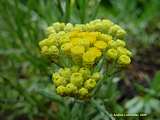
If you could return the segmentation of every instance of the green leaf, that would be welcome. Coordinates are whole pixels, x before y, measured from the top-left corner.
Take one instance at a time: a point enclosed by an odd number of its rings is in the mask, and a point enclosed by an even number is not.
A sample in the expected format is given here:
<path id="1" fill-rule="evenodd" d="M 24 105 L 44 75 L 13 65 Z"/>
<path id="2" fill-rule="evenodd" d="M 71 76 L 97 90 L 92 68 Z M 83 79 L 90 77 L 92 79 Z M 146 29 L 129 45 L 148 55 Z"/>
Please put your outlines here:
<path id="1" fill-rule="evenodd" d="M 151 83 L 151 88 L 158 92 L 160 92 L 160 71 L 157 71 Z"/>
<path id="2" fill-rule="evenodd" d="M 150 104 L 151 108 L 155 111 L 156 111 L 160 113 L 160 100 L 154 99 L 155 98 L 151 99 L 150 100 L 147 104 Z"/>
<path id="3" fill-rule="evenodd" d="M 37 90 L 38 93 L 52 101 L 59 102 L 57 103 L 63 104 L 64 104 L 64 103 L 61 97 L 57 95 L 52 91 L 53 92 L 49 92 L 45 90 Z"/>
<path id="4" fill-rule="evenodd" d="M 127 102 L 125 106 L 128 110 L 128 113 L 137 113 L 141 111 L 143 107 L 144 103 L 142 98 L 140 97 L 136 97 Z"/>

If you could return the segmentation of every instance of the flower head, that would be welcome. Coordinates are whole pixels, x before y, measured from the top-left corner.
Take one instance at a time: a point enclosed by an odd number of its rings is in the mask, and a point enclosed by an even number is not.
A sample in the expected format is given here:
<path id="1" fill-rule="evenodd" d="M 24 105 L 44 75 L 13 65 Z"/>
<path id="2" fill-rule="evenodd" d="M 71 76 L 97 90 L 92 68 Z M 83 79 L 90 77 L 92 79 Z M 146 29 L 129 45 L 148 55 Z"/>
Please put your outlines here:
<path id="1" fill-rule="evenodd" d="M 43 40 L 39 42 L 39 45 L 41 50 L 41 54 L 50 60 L 55 64 L 57 64 L 60 68 L 58 71 L 54 72 L 52 76 L 53 84 L 55 85 L 57 93 L 62 96 L 68 96 L 75 97 L 79 99 L 85 99 L 91 97 L 93 89 L 97 88 L 97 83 L 105 76 L 102 74 L 106 69 L 107 71 L 109 64 L 115 64 L 119 66 L 125 66 L 131 63 L 131 59 L 132 53 L 127 48 L 124 39 L 126 31 L 118 25 L 107 19 L 98 19 L 89 22 L 85 24 L 76 24 L 74 25 L 70 23 L 63 23 L 57 22 L 53 24 L 47 28 L 48 37 Z M 121 67 L 113 68 L 116 69 Z"/>
<path id="2" fill-rule="evenodd" d="M 57 93 L 63 96 L 75 96 L 81 99 L 89 97 L 89 96 L 94 88 L 95 88 L 97 84 L 96 81 L 100 80 L 100 76 L 99 72 L 97 72 L 91 73 L 90 69 L 84 67 L 80 68 L 76 66 L 72 66 L 74 67 L 68 68 L 60 69 L 55 73 L 52 75 L 52 79 L 54 84 L 56 88 Z"/>

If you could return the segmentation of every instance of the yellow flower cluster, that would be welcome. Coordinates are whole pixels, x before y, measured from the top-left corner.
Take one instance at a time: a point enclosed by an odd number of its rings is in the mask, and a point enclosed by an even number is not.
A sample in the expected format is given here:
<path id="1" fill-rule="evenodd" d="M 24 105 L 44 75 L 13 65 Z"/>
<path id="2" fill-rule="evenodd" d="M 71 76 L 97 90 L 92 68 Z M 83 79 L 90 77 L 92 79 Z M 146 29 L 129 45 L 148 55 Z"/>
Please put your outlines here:
<path id="1" fill-rule="evenodd" d="M 125 42 L 119 39 L 116 40 L 109 43 L 109 46 L 105 53 L 106 58 L 111 61 L 115 61 L 120 65 L 122 66 L 127 65 L 131 63 L 131 59 L 129 58 L 133 55 L 132 54 L 126 47 L 125 49 L 126 44 Z"/>
<path id="2" fill-rule="evenodd" d="M 77 31 L 90 32 L 100 32 L 105 34 L 109 34 L 118 39 L 118 38 L 120 39 L 124 38 L 124 37 L 126 34 L 125 30 L 120 27 L 119 25 L 115 24 L 111 21 L 107 19 L 98 19 L 94 20 L 88 23 L 84 24 L 78 24 L 74 25 L 70 23 L 64 24 L 65 23 L 60 23 L 58 22 L 53 24 L 52 26 L 48 27 L 47 32 L 48 34 L 57 33 L 62 31 L 67 32 Z"/>
<path id="3" fill-rule="evenodd" d="M 61 44 L 60 50 L 66 55 L 67 55 L 73 59 L 74 64 L 83 65 L 91 65 L 95 64 L 97 60 L 101 57 L 103 52 L 106 48 L 108 44 L 112 39 L 113 38 L 109 35 L 102 34 L 99 32 L 87 32 L 73 31 L 68 33 L 69 39 L 69 41 L 66 41 Z"/>
<path id="4" fill-rule="evenodd" d="M 56 88 L 57 93 L 63 96 L 73 96 L 80 99 L 86 99 L 91 96 L 90 95 L 91 92 L 95 87 L 97 83 L 96 83 L 100 78 L 100 73 L 98 72 L 96 72 L 92 74 L 89 68 L 84 68 L 86 67 L 79 68 L 78 66 L 74 66 L 70 68 L 59 69 L 59 71 L 55 73 L 53 73 L 52 79 Z"/>
<path id="5" fill-rule="evenodd" d="M 39 42 L 39 45 L 41 49 L 41 54 L 48 58 L 50 60 L 58 64 L 60 64 L 66 61 L 69 61 L 69 65 L 66 65 L 57 72 L 53 74 L 53 80 L 56 87 L 57 93 L 64 96 L 78 96 L 78 98 L 84 98 L 89 96 L 92 89 L 96 86 L 96 82 L 99 78 L 99 73 L 91 73 L 91 72 L 101 59 L 111 62 L 107 62 L 108 64 L 115 63 L 119 66 L 125 66 L 131 63 L 131 59 L 132 53 L 126 48 L 126 44 L 124 40 L 123 40 L 126 33 L 121 27 L 115 24 L 111 21 L 106 19 L 100 20 L 98 19 L 85 24 L 78 24 L 74 25 L 70 23 L 64 24 L 66 23 L 61 23 L 57 22 L 47 28 L 47 32 L 48 36 L 47 38 Z M 79 65 L 79 68 L 75 67 Z"/>

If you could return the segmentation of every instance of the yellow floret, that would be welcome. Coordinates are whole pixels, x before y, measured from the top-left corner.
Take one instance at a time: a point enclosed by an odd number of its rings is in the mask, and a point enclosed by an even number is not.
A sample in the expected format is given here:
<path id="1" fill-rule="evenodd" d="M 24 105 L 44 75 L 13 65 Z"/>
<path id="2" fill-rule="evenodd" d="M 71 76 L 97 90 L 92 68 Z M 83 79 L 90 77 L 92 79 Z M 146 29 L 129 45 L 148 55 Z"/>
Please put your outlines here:
<path id="1" fill-rule="evenodd" d="M 72 44 L 70 43 L 66 43 L 61 45 L 61 50 L 67 53 L 70 53 L 70 48 L 71 50 Z"/>
<path id="2" fill-rule="evenodd" d="M 55 86 L 66 85 L 66 82 L 64 78 L 62 77 L 58 78 L 60 79 L 56 79 L 55 78 L 54 83 Z"/>
<path id="3" fill-rule="evenodd" d="M 115 41 L 116 47 L 122 46 L 120 47 L 125 47 L 126 45 L 125 41 L 118 39 Z"/>
<path id="4" fill-rule="evenodd" d="M 90 69 L 88 68 L 83 67 L 81 68 L 80 68 L 79 72 L 82 74 L 84 79 L 88 79 L 90 77 L 91 73 Z"/>
<path id="5" fill-rule="evenodd" d="M 56 37 L 58 37 L 54 34 L 50 34 L 47 40 L 46 39 L 46 43 L 48 46 L 55 45 L 57 46 L 59 43 Z"/>
<path id="6" fill-rule="evenodd" d="M 125 55 L 121 55 L 118 59 L 118 64 L 123 65 L 127 65 L 131 63 L 131 60 L 129 56 Z"/>
<path id="7" fill-rule="evenodd" d="M 73 46 L 78 45 L 80 45 L 80 42 L 81 38 L 77 37 L 73 38 L 71 38 L 71 42 L 70 42 Z"/>
<path id="8" fill-rule="evenodd" d="M 90 45 L 90 41 L 89 40 L 85 38 L 81 38 L 81 41 L 80 39 L 79 44 L 85 47 L 86 48 L 88 48 Z"/>
<path id="9" fill-rule="evenodd" d="M 88 94 L 89 94 L 87 89 L 83 87 L 80 89 L 79 90 L 79 94 L 81 98 L 82 96 L 82 98 L 86 96 L 88 96 Z"/>
<path id="10" fill-rule="evenodd" d="M 96 47 L 99 49 L 103 49 L 102 50 L 106 48 L 107 47 L 107 43 L 103 41 L 96 41 L 94 45 Z"/>
<path id="11" fill-rule="evenodd" d="M 52 74 L 52 80 L 55 81 L 53 80 L 58 79 L 62 76 L 58 73 L 56 72 Z"/>
<path id="12" fill-rule="evenodd" d="M 76 24 L 74 28 L 73 27 L 73 31 L 84 31 L 85 27 L 83 24 Z"/>
<path id="13" fill-rule="evenodd" d="M 90 44 L 94 44 L 96 41 L 96 39 L 99 34 L 98 32 L 88 32 L 84 33 L 84 38 L 90 41 Z"/>
<path id="14" fill-rule="evenodd" d="M 70 82 L 76 86 L 78 87 L 82 86 L 84 80 L 81 73 L 75 72 L 77 73 L 74 73 L 71 75 Z"/>
<path id="15" fill-rule="evenodd" d="M 77 88 L 74 84 L 70 83 L 66 85 L 66 93 L 69 94 L 76 94 L 78 89 Z"/>
<path id="16" fill-rule="evenodd" d="M 52 25 L 56 32 L 58 32 L 64 30 L 65 25 L 66 24 L 57 22 Z"/>
<path id="17" fill-rule="evenodd" d="M 111 29 L 109 28 L 113 26 L 113 22 L 110 21 L 110 20 L 104 19 L 106 20 L 101 20 L 100 24 L 101 22 L 101 32 L 104 33 L 108 33 L 108 30 Z"/>
<path id="18" fill-rule="evenodd" d="M 70 40 L 68 36 L 67 35 L 63 35 L 65 36 L 60 37 L 59 42 L 61 44 L 68 43 Z"/>
<path id="19" fill-rule="evenodd" d="M 55 46 L 53 45 L 49 47 L 48 52 L 50 55 L 58 55 L 59 53 L 59 49 Z"/>
<path id="20" fill-rule="evenodd" d="M 64 28 L 64 31 L 69 32 L 73 30 L 73 25 L 71 23 L 67 23 Z"/>
<path id="21" fill-rule="evenodd" d="M 48 46 L 43 46 L 41 49 L 41 54 L 44 55 L 48 55 Z"/>
<path id="22" fill-rule="evenodd" d="M 101 77 L 99 72 L 94 72 L 96 73 L 92 73 L 94 74 L 90 77 L 95 80 L 96 80 L 96 81 L 100 79 L 100 77 Z"/>
<path id="23" fill-rule="evenodd" d="M 94 56 L 98 58 L 99 57 L 101 57 L 102 53 L 100 50 L 95 47 L 90 47 L 88 50 L 88 52 L 92 53 Z"/>
<path id="24" fill-rule="evenodd" d="M 55 45 L 56 42 L 54 41 L 56 41 L 55 38 L 47 38 L 49 39 L 45 39 L 39 42 L 39 46 L 41 47 L 46 46 Z"/>
<path id="25" fill-rule="evenodd" d="M 56 32 L 54 28 L 55 27 L 50 26 L 48 27 L 47 27 L 46 31 L 48 35 Z"/>
<path id="26" fill-rule="evenodd" d="M 109 30 L 109 34 L 114 35 L 115 35 L 118 30 L 122 28 L 120 26 L 115 24 L 116 25 L 111 26 Z"/>
<path id="27" fill-rule="evenodd" d="M 89 79 L 85 81 L 84 86 L 85 88 L 89 89 L 89 90 L 94 88 L 96 85 L 96 81 L 93 79 Z"/>
<path id="28" fill-rule="evenodd" d="M 58 77 L 60 78 L 56 78 L 52 77 L 54 78 L 53 81 L 55 86 L 66 85 L 67 82 L 66 81 L 64 77 L 60 76 Z"/>
<path id="29" fill-rule="evenodd" d="M 132 53 L 127 49 L 123 47 L 118 47 L 117 50 L 119 55 L 127 55 L 131 57 L 132 55 Z"/>
<path id="30" fill-rule="evenodd" d="M 40 47 L 47 46 L 46 44 L 46 40 L 48 39 L 45 39 L 41 41 L 40 40 L 39 45 Z"/>
<path id="31" fill-rule="evenodd" d="M 116 33 L 116 37 L 119 38 L 124 38 L 125 34 L 126 36 L 126 31 L 122 29 L 118 30 Z"/>
<path id="32" fill-rule="evenodd" d="M 102 20 L 102 21 L 104 28 L 106 28 L 107 31 L 112 25 L 113 27 L 113 22 L 107 19 L 106 19 Z"/>
<path id="33" fill-rule="evenodd" d="M 69 80 L 69 79 L 71 75 L 71 70 L 68 68 L 63 68 L 65 69 L 60 69 L 59 72 L 61 76 L 68 80 Z"/>
<path id="34" fill-rule="evenodd" d="M 107 59 L 111 59 L 115 60 L 117 58 L 118 54 L 117 50 L 113 48 L 112 48 L 108 50 L 107 49 L 106 55 Z"/>
<path id="35" fill-rule="evenodd" d="M 58 94 L 63 95 L 64 95 L 66 91 L 66 87 L 65 87 L 61 85 L 57 87 L 56 90 Z"/>
<path id="36" fill-rule="evenodd" d="M 98 36 L 98 40 L 102 40 L 107 43 L 111 41 L 112 41 L 112 36 L 110 35 L 105 34 L 101 34 Z"/>
<path id="37" fill-rule="evenodd" d="M 76 31 L 71 31 L 73 32 L 69 32 L 69 37 L 71 38 L 80 37 L 80 32 Z"/>
<path id="38" fill-rule="evenodd" d="M 74 74 L 74 72 L 78 72 L 79 70 L 79 66 L 78 66 L 75 65 L 71 67 L 71 70 Z"/>
<path id="39" fill-rule="evenodd" d="M 94 53 L 87 51 L 87 52 L 83 54 L 83 62 L 86 64 L 94 64 L 96 57 Z"/>
<path id="40" fill-rule="evenodd" d="M 71 49 L 71 53 L 74 55 L 81 55 L 85 52 L 85 48 L 82 46 L 73 46 Z"/>

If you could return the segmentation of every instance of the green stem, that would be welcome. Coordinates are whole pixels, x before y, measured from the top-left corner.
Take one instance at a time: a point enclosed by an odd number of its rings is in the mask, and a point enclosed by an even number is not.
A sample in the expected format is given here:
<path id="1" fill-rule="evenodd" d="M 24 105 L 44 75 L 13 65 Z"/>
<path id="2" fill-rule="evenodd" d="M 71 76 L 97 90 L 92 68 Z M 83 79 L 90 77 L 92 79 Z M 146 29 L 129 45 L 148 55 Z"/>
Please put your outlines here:
<path id="1" fill-rule="evenodd" d="M 94 72 L 101 71 L 103 67 L 104 63 L 105 65 L 106 63 L 104 56 L 97 65 L 94 70 Z M 97 86 L 93 91 L 91 94 L 91 95 L 95 95 L 96 93 L 100 88 L 103 82 L 105 77 L 106 77 L 106 75 L 105 73 L 102 79 L 98 81 Z"/>
<path id="2" fill-rule="evenodd" d="M 112 79 L 114 76 L 118 71 L 117 72 L 115 66 L 116 64 L 117 63 L 113 63 L 110 67 L 109 66 L 106 72 L 105 70 L 103 73 L 104 75 L 102 79 L 98 81 L 97 86 L 93 91 L 92 94 L 93 96 L 96 95 L 96 94 L 99 90 L 104 82 L 107 80 L 108 82 L 108 86 L 111 87 L 112 83 Z M 106 63 L 104 63 L 105 62 L 107 61 L 105 61 L 103 62 L 102 61 L 102 63 L 106 65 Z M 106 70 L 107 66 L 104 68 Z"/>
<path id="3" fill-rule="evenodd" d="M 100 6 L 100 4 L 101 0 L 97 0 L 96 3 L 96 4 L 93 11 L 91 12 L 93 12 L 90 18 L 91 20 L 95 18 L 97 14 L 98 10 L 98 9 Z"/>
<path id="4" fill-rule="evenodd" d="M 57 4 L 59 5 L 57 5 L 59 10 L 61 14 L 62 17 L 64 14 L 60 0 L 57 0 Z"/>
<path id="5" fill-rule="evenodd" d="M 66 0 L 65 13 L 64 20 L 66 23 L 69 22 L 70 18 L 71 7 L 70 4 L 70 0 Z"/>
<path id="6" fill-rule="evenodd" d="M 81 0 L 80 6 L 80 10 L 81 14 L 80 12 L 81 16 L 81 23 L 84 23 L 85 21 L 86 13 L 85 15 L 86 11 L 86 5 L 87 1 L 85 0 Z"/>

